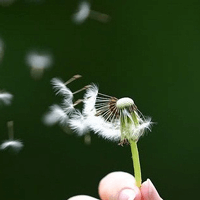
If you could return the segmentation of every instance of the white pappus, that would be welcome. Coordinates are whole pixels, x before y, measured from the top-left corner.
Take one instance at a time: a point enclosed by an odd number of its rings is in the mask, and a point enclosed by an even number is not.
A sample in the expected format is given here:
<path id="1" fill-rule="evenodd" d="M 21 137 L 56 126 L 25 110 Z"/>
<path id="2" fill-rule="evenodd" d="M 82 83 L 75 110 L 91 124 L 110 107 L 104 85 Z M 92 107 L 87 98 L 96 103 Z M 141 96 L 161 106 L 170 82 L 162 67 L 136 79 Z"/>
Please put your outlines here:
<path id="1" fill-rule="evenodd" d="M 0 93 L 0 102 L 1 102 L 6 105 L 9 105 L 10 104 L 13 97 L 13 95 L 7 92 L 4 92 Z"/>
<path id="2" fill-rule="evenodd" d="M 50 113 L 46 117 L 46 121 L 52 124 L 57 122 L 63 125 L 67 125 L 79 135 L 83 135 L 89 132 L 90 130 L 106 139 L 115 141 L 119 141 L 123 144 L 131 140 L 138 141 L 143 134 L 146 129 L 150 130 L 151 120 L 150 118 L 145 118 L 142 114 L 137 108 L 133 100 L 127 97 L 122 98 L 118 99 L 115 97 L 103 94 L 98 92 L 98 87 L 94 84 L 86 86 L 79 90 L 73 93 L 70 89 L 66 87 L 67 84 L 80 77 L 80 75 L 76 75 L 65 83 L 58 79 L 53 79 L 52 83 L 56 93 L 62 95 L 64 99 L 61 107 L 53 105 L 50 109 Z M 86 89 L 83 99 L 80 99 L 73 104 L 73 96 L 77 93 Z M 75 108 L 78 103 L 83 102 L 83 107 L 82 111 Z"/>

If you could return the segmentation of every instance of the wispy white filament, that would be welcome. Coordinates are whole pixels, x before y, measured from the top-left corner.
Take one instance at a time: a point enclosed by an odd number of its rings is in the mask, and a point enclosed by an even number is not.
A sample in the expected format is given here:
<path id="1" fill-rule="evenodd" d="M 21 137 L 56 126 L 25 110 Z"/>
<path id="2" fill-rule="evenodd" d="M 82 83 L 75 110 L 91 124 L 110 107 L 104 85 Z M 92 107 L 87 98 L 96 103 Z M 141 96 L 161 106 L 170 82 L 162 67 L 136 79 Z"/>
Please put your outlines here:
<path id="1" fill-rule="evenodd" d="M 67 98 L 72 99 L 73 98 L 73 94 L 69 88 L 67 87 L 66 86 L 63 81 L 57 78 L 53 78 L 51 81 L 51 82 L 56 93 L 57 94 L 63 95 L 66 99 Z"/>
<path id="2" fill-rule="evenodd" d="M 50 111 L 43 117 L 43 121 L 45 125 L 51 126 L 57 123 L 60 123 L 62 125 L 66 125 L 69 117 L 68 116 L 60 106 L 56 105 L 52 105 L 50 108 Z"/>
<path id="3" fill-rule="evenodd" d="M 84 135 L 87 131 L 88 133 L 88 126 L 86 118 L 82 115 L 80 111 L 76 111 L 75 113 L 71 115 L 69 122 L 69 124 L 70 128 L 76 132 L 79 136 Z"/>
<path id="4" fill-rule="evenodd" d="M 81 2 L 79 5 L 78 11 L 72 16 L 73 21 L 78 24 L 83 23 L 88 16 L 89 16 L 90 12 L 90 5 L 89 3 L 85 1 L 86 2 Z"/>
<path id="5" fill-rule="evenodd" d="M 9 147 L 10 147 L 17 151 L 21 149 L 23 146 L 22 142 L 21 142 L 18 140 L 8 140 L 4 142 L 0 145 L 0 149 L 3 150 Z"/>
<path id="6" fill-rule="evenodd" d="M 106 120 L 102 117 L 100 116 L 96 116 L 92 115 L 94 116 L 88 116 L 87 121 L 88 121 L 88 125 L 90 130 L 94 131 L 95 134 L 97 134 L 105 139 L 111 140 L 114 141 L 119 141 L 121 135 L 120 130 L 120 125 L 119 123 L 114 125 L 115 124 L 109 123 L 111 122 L 105 121 Z"/>
<path id="7" fill-rule="evenodd" d="M 142 119 L 135 109 L 134 104 L 133 100 L 129 98 L 124 98 L 117 100 L 117 98 L 102 94 L 98 93 L 98 89 L 96 85 L 92 85 L 92 87 L 86 90 L 86 93 L 84 97 L 84 106 L 83 113 L 85 113 L 86 119 L 88 121 L 88 125 L 90 129 L 102 137 L 110 140 L 119 141 L 123 133 L 121 131 L 121 122 L 120 117 L 123 116 L 132 121 L 132 123 L 126 123 L 126 126 L 129 126 L 130 133 L 124 138 L 138 140 L 140 136 L 144 133 L 145 129 L 150 129 L 151 119 Z M 133 121 L 131 112 L 134 112 L 137 118 L 138 122 L 137 126 Z M 117 105 L 118 102 L 118 107 Z"/>
<path id="8" fill-rule="evenodd" d="M 83 104 L 84 102 L 83 109 L 83 114 L 87 116 L 89 115 L 96 114 L 95 106 L 96 100 L 96 98 L 98 94 L 98 87 L 94 84 L 92 84 L 86 91 L 85 96 L 84 94 Z"/>
<path id="9" fill-rule="evenodd" d="M 0 101 L 5 104 L 8 105 L 10 104 L 13 97 L 13 95 L 9 93 L 0 93 Z"/>
<path id="10" fill-rule="evenodd" d="M 115 141 L 123 141 L 124 139 L 137 141 L 139 137 L 143 135 L 145 130 L 149 129 L 150 131 L 151 119 L 146 119 L 139 111 L 139 115 L 133 100 L 127 97 L 119 99 L 108 95 L 102 94 L 98 92 L 98 88 L 95 84 L 91 84 L 86 90 L 82 100 L 81 98 L 76 102 L 83 102 L 83 107 L 82 111 L 75 108 L 76 104 L 77 103 L 73 103 L 73 97 L 76 93 L 72 93 L 70 89 L 66 87 L 65 83 L 64 83 L 59 79 L 55 78 L 51 80 L 56 93 L 64 96 L 63 102 L 61 107 L 56 105 L 52 106 L 49 112 L 45 118 L 46 124 L 52 124 L 59 123 L 63 125 L 67 125 L 79 135 L 81 136 L 91 131 L 98 135 L 110 140 Z"/>
<path id="11" fill-rule="evenodd" d="M 28 54 L 26 58 L 27 64 L 31 67 L 32 67 L 36 69 L 41 69 L 42 67 L 42 69 L 50 67 L 52 63 L 52 57 L 51 55 L 46 53 L 31 52 L 29 53 Z"/>

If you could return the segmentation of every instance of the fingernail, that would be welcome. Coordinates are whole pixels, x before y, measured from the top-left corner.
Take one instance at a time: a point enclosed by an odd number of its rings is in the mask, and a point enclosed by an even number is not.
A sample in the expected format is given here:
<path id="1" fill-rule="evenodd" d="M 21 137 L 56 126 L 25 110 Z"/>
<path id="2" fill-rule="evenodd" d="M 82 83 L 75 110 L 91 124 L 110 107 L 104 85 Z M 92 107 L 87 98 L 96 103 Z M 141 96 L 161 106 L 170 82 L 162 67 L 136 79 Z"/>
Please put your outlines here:
<path id="1" fill-rule="evenodd" d="M 122 200 L 134 200 L 135 196 L 136 196 L 134 191 L 130 189 L 125 189 L 121 191 L 119 195 L 119 198 L 117 199 Z"/>
<path id="2" fill-rule="evenodd" d="M 150 179 L 147 179 L 148 189 L 150 195 L 152 191 L 152 188 L 155 188 L 153 184 Z"/>

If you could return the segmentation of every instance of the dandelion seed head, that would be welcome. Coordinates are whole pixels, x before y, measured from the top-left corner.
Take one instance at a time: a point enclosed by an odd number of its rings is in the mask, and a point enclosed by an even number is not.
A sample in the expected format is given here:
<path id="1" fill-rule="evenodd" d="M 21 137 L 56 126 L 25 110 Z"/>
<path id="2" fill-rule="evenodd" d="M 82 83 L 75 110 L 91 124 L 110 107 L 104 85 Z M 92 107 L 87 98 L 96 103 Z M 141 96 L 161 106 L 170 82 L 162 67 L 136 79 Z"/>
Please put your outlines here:
<path id="1" fill-rule="evenodd" d="M 126 139 L 128 140 L 132 139 L 134 140 L 138 140 L 140 136 L 144 133 L 145 129 L 149 129 L 150 124 L 151 124 L 150 120 L 146 120 L 142 114 L 138 114 L 138 110 L 132 99 L 127 97 L 121 98 L 119 99 L 115 97 L 99 93 L 97 89 L 93 86 L 94 87 L 87 89 L 84 100 L 85 112 L 87 114 L 87 118 L 90 129 L 96 133 L 104 138 L 111 140 L 117 141 Z"/>
<path id="2" fill-rule="evenodd" d="M 127 97 L 121 98 L 118 100 L 117 99 L 116 106 L 118 109 L 122 109 L 127 107 L 132 106 L 134 105 L 134 101 L 130 98 Z"/>

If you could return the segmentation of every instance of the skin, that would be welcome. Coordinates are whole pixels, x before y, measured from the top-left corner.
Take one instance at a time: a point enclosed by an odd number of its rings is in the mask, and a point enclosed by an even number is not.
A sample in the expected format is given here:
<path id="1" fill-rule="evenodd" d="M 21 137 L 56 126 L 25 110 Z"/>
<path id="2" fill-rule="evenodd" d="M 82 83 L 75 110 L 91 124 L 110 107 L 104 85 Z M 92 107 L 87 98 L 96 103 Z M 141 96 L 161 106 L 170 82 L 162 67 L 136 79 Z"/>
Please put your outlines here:
<path id="1" fill-rule="evenodd" d="M 141 188 L 139 189 L 135 184 L 135 178 L 130 174 L 123 172 L 112 172 L 106 176 L 100 181 L 99 186 L 99 195 L 101 199 L 102 200 L 162 200 L 153 184 L 152 183 L 148 178 L 147 181 L 143 182 Z M 68 200 L 99 200 L 97 199 L 89 196 L 83 195 L 80 195 L 69 198 Z"/>

